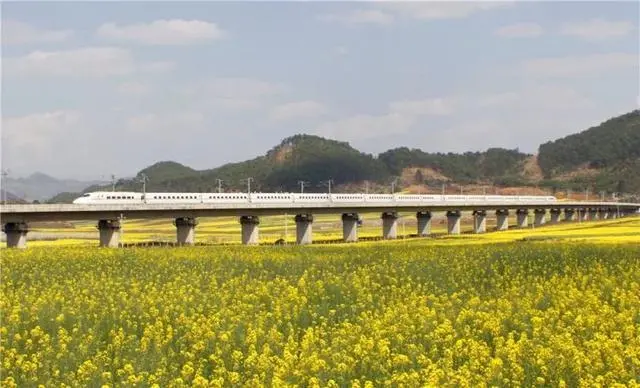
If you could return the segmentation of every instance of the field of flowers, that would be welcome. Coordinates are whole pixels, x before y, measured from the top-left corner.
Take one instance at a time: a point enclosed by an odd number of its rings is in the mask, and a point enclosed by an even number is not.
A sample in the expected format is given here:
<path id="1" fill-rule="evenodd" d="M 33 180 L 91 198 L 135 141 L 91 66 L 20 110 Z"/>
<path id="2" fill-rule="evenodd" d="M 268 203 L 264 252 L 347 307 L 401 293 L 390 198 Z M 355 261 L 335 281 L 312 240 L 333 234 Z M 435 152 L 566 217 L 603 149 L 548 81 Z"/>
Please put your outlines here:
<path id="1" fill-rule="evenodd" d="M 128 385 L 151 386 L 352 386 L 533 386 L 614 386 L 615 382 L 636 387 L 640 378 L 640 246 L 529 242 L 459 246 L 434 246 L 422 241 L 411 243 L 378 243 L 344 246 L 276 247 L 212 247 L 102 250 L 94 248 L 36 247 L 23 251 L 2 251 L 0 350 L 2 386 L 105 386 Z"/>

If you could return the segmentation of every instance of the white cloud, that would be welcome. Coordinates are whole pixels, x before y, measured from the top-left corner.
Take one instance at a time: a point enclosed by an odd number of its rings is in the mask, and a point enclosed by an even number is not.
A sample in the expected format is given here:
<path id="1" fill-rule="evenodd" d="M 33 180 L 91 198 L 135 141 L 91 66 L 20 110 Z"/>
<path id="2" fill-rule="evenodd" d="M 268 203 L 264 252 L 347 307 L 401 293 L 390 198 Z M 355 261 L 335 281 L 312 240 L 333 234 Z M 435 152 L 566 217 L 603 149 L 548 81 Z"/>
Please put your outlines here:
<path id="1" fill-rule="evenodd" d="M 280 105 L 273 108 L 270 113 L 270 118 L 274 120 L 281 121 L 289 120 L 299 118 L 303 118 L 316 117 L 326 112 L 326 107 L 318 102 L 312 101 L 300 101 L 296 102 L 292 102 Z"/>
<path id="2" fill-rule="evenodd" d="M 68 110 L 59 110 L 50 112 L 36 113 L 18 117 L 5 117 L 2 121 L 2 159 L 15 170 L 24 170 L 30 166 L 40 163 L 42 166 L 58 157 L 61 149 L 53 146 L 54 143 L 59 142 L 62 138 L 66 143 L 79 129 L 80 116 L 79 112 Z"/>
<path id="3" fill-rule="evenodd" d="M 15 45 L 35 43 L 53 43 L 65 41 L 73 35 L 73 31 L 67 29 L 63 30 L 52 30 L 40 29 L 24 22 L 13 20 L 2 21 L 2 43 L 5 45 Z"/>
<path id="4" fill-rule="evenodd" d="M 507 92 L 503 93 L 491 94 L 480 97 L 477 102 L 478 107 L 489 108 L 493 107 L 502 110 L 507 109 L 511 111 L 515 109 L 541 111 L 547 112 L 552 111 L 565 110 L 588 109 L 594 107 L 594 103 L 583 95 L 579 93 L 574 89 L 567 86 L 551 84 L 538 84 L 527 86 L 518 91 Z"/>
<path id="5" fill-rule="evenodd" d="M 132 81 L 130 82 L 126 82 L 122 83 L 117 86 L 117 91 L 122 94 L 139 96 L 148 94 L 150 90 L 150 86 L 140 82 Z"/>
<path id="6" fill-rule="evenodd" d="M 632 32 L 635 28 L 631 22 L 625 21 L 609 21 L 601 19 L 592 19 L 592 20 L 576 22 L 570 22 L 563 25 L 560 32 L 565 35 L 574 36 L 587 40 L 593 41 L 604 40 L 617 37 L 625 36 Z"/>
<path id="7" fill-rule="evenodd" d="M 77 77 L 99 77 L 128 75 L 138 71 L 149 72 L 162 72 L 172 69 L 172 64 L 168 62 L 161 62 L 141 63 L 136 61 L 129 50 L 112 47 L 86 47 L 76 49 L 57 51 L 34 51 L 24 56 L 5 59 L 3 65 L 6 74 L 24 76 L 54 76 Z"/>
<path id="8" fill-rule="evenodd" d="M 583 56 L 573 56 L 549 58 L 542 58 L 527 60 L 522 65 L 522 70 L 528 75 L 543 77 L 571 77 L 595 75 L 619 70 L 639 67 L 639 61 L 638 54 L 622 53 L 607 53 L 603 54 L 595 54 Z"/>
<path id="9" fill-rule="evenodd" d="M 197 105 L 201 110 L 215 110 L 219 113 L 236 113 L 249 111 L 258 109 L 266 105 L 270 98 L 272 98 L 286 91 L 286 87 L 283 85 L 251 78 L 239 78 L 215 78 L 202 80 L 197 83 L 188 86 L 183 89 L 181 93 L 184 97 L 194 101 L 193 105 Z"/>
<path id="10" fill-rule="evenodd" d="M 403 115 L 415 116 L 430 115 L 449 115 L 453 113 L 453 103 L 452 99 L 436 98 L 435 99 L 413 100 L 406 100 L 393 102 L 389 104 L 389 109 L 391 112 Z"/>
<path id="11" fill-rule="evenodd" d="M 199 112 L 188 111 L 186 112 L 146 113 L 128 118 L 125 123 L 125 129 L 129 132 L 135 134 L 152 135 L 156 138 L 165 138 L 179 137 L 191 132 L 196 132 L 202 129 L 205 118 L 203 114 Z"/>
<path id="12" fill-rule="evenodd" d="M 519 23 L 508 25 L 501 27 L 494 31 L 494 34 L 501 37 L 513 38 L 528 37 L 535 37 L 539 36 L 543 33 L 543 29 L 539 24 L 533 23 L 526 23 L 522 22 L 524 23 Z"/>
<path id="13" fill-rule="evenodd" d="M 316 128 L 315 132 L 324 136 L 350 140 L 366 139 L 390 135 L 406 133 L 423 116 L 438 116 L 449 115 L 453 113 L 452 99 L 436 98 L 434 99 L 396 101 L 389 103 L 389 110 L 387 114 L 381 115 L 357 115 L 331 122 L 324 123 Z"/>
<path id="14" fill-rule="evenodd" d="M 19 117 L 11 117 L 3 118 L 3 128 L 2 132 L 5 142 L 3 140 L 3 148 L 12 147 L 32 146 L 41 148 L 48 146 L 48 140 L 52 137 L 61 135 L 72 126 L 78 122 L 80 117 L 79 113 L 75 111 L 65 110 L 58 110 L 49 112 L 37 113 Z"/>
<path id="15" fill-rule="evenodd" d="M 377 116 L 373 115 L 358 115 L 347 118 L 321 124 L 313 131 L 319 135 L 335 139 L 349 140 L 366 139 L 378 137 L 384 135 L 390 135 L 404 133 L 408 131 L 415 122 L 415 117 L 411 116 L 406 116 L 395 113 Z"/>
<path id="16" fill-rule="evenodd" d="M 384 25 L 392 23 L 394 19 L 392 15 L 376 9 L 356 9 L 344 14 L 338 14 L 322 15 L 318 17 L 319 20 L 329 22 L 337 22 L 349 25 L 360 24 L 377 24 Z"/>
<path id="17" fill-rule="evenodd" d="M 120 40 L 129 41 L 141 44 L 152 45 L 182 45 L 191 44 L 220 39 L 227 34 L 214 23 L 197 20 L 191 20 L 173 19 L 171 20 L 157 20 L 150 23 L 142 23 L 120 26 L 114 23 L 107 23 L 102 25 L 98 28 L 97 33 L 101 37 Z"/>
<path id="18" fill-rule="evenodd" d="M 334 54 L 338 56 L 345 56 L 349 54 L 349 51 L 347 47 L 345 46 L 337 46 L 332 49 L 333 54 Z"/>
<path id="19" fill-rule="evenodd" d="M 422 20 L 465 18 L 470 16 L 475 13 L 487 10 L 506 7 L 511 5 L 512 1 L 500 1 L 496 2 L 482 1 L 390 1 L 373 1 L 372 8 L 366 9 L 355 9 L 342 14 L 321 15 L 317 19 L 329 22 L 338 22 L 349 25 L 362 24 L 366 23 L 370 24 L 385 25 L 389 25 L 399 18 L 406 18 Z"/>
<path id="20" fill-rule="evenodd" d="M 419 1 L 413 2 L 409 1 L 383 1 L 374 3 L 377 7 L 395 13 L 400 16 L 423 20 L 466 18 L 478 12 L 502 8 L 510 6 L 513 2 L 507 1 L 492 2 L 488 1 Z"/>
<path id="21" fill-rule="evenodd" d="M 231 77 L 229 78 L 215 78 L 207 80 L 199 84 L 196 88 L 207 94 L 211 97 L 231 99 L 229 98 L 252 98 L 272 96 L 280 93 L 284 91 L 284 86 L 275 83 L 249 78 L 244 78 L 240 77 L 236 78 Z"/>

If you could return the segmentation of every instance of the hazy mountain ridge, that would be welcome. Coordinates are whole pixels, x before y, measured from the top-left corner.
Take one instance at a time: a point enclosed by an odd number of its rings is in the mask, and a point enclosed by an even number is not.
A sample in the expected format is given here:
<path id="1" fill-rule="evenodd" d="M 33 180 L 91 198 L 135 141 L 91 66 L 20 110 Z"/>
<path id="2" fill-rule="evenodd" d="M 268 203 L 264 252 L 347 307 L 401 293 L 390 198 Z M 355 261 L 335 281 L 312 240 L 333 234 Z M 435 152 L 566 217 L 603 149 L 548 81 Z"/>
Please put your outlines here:
<path id="1" fill-rule="evenodd" d="M 592 192 L 640 192 L 640 110 L 613 118 L 581 132 L 541 145 L 537 155 L 523 153 L 516 149 L 491 148 L 482 152 L 450 153 L 431 153 L 405 147 L 391 149 L 376 156 L 359 151 L 348 143 L 305 134 L 288 137 L 263 155 L 246 161 L 226 164 L 216 168 L 199 171 L 175 162 L 167 161 L 159 162 L 140 171 L 135 178 L 118 180 L 116 190 L 142 190 L 141 174 L 148 176 L 146 188 L 150 191 L 187 191 L 204 192 L 217 190 L 217 178 L 222 180 L 221 188 L 226 191 L 247 191 L 247 178 L 251 178 L 251 190 L 278 191 L 299 191 L 299 181 L 304 181 L 307 191 L 326 191 L 329 178 L 337 190 L 362 191 L 366 180 L 371 191 L 389 191 L 391 181 L 395 179 L 397 188 L 416 185 L 418 190 L 442 185 L 478 187 L 482 186 L 543 188 L 550 192 L 562 190 L 584 191 L 586 187 Z M 112 188 L 108 185 L 86 187 L 83 192 Z M 65 193 L 60 196 L 67 200 L 74 193 Z"/>
<path id="2" fill-rule="evenodd" d="M 58 179 L 40 172 L 36 172 L 26 177 L 14 178 L 10 176 L 4 177 L 2 184 L 4 190 L 18 198 L 30 202 L 34 200 L 44 201 L 61 192 L 75 192 L 84 191 L 88 186 L 95 185 L 103 185 L 107 182 L 98 180 L 92 181 L 86 181 L 70 179 Z"/>

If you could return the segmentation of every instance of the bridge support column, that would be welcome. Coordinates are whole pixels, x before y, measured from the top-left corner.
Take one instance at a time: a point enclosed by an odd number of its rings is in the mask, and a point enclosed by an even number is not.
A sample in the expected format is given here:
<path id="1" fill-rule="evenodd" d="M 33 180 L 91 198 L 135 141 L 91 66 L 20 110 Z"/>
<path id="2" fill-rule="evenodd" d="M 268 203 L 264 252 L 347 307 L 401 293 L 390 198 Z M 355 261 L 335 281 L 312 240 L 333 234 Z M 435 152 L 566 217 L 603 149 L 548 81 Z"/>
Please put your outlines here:
<path id="1" fill-rule="evenodd" d="M 555 224 L 559 223 L 560 219 L 561 211 L 560 209 L 551 209 L 550 212 L 550 224 Z"/>
<path id="2" fill-rule="evenodd" d="M 119 220 L 99 220 L 97 227 L 99 231 L 100 247 L 116 248 L 119 247 L 120 242 L 120 238 L 121 224 Z"/>
<path id="3" fill-rule="evenodd" d="M 580 222 L 584 222 L 588 221 L 589 214 L 587 210 L 587 209 L 582 208 L 584 209 L 578 209 L 578 219 Z"/>
<path id="4" fill-rule="evenodd" d="M 26 248 L 27 238 L 27 234 L 29 230 L 28 224 L 24 222 L 11 222 L 7 223 L 3 226 L 3 230 L 6 235 L 6 244 L 8 248 L 17 248 L 22 249 Z"/>
<path id="5" fill-rule="evenodd" d="M 383 212 L 381 216 L 383 224 L 383 239 L 397 239 L 397 222 L 398 216 L 396 212 Z"/>
<path id="6" fill-rule="evenodd" d="M 195 239 L 195 227 L 198 223 L 195 218 L 187 217 L 175 218 L 174 224 L 176 227 L 176 236 L 178 245 L 194 245 Z"/>
<path id="7" fill-rule="evenodd" d="M 517 226 L 521 228 L 526 228 L 528 225 L 528 210 L 526 209 L 519 209 L 516 211 L 517 219 Z"/>
<path id="8" fill-rule="evenodd" d="M 448 234 L 460 234 L 460 226 L 461 212 L 457 210 L 452 210 L 454 211 L 447 211 L 446 216 L 447 216 L 448 226 Z"/>
<path id="9" fill-rule="evenodd" d="M 496 224 L 497 222 L 496 229 L 498 231 L 503 231 L 508 230 L 508 224 L 509 210 L 507 209 L 499 209 L 497 210 L 496 211 Z"/>
<path id="10" fill-rule="evenodd" d="M 357 231 L 359 216 L 357 213 L 342 213 L 343 231 L 343 240 L 346 242 L 358 242 L 358 235 Z"/>
<path id="11" fill-rule="evenodd" d="M 313 214 L 299 214 L 295 216 L 296 230 L 296 243 L 300 245 L 306 245 L 312 243 L 312 230 Z"/>
<path id="12" fill-rule="evenodd" d="M 259 216 L 254 216 L 249 215 L 240 217 L 240 222 L 242 229 L 242 244 L 247 245 L 257 245 L 259 242 Z"/>
<path id="13" fill-rule="evenodd" d="M 597 209 L 593 208 L 591 208 L 588 210 L 589 218 L 592 222 L 593 221 L 597 220 Z"/>
<path id="14" fill-rule="evenodd" d="M 573 209 L 566 209 L 564 210 L 565 216 L 565 220 L 566 222 L 570 222 L 574 221 L 575 214 L 575 210 Z"/>
<path id="15" fill-rule="evenodd" d="M 474 220 L 474 227 L 473 229 L 475 234 L 481 233 L 485 233 L 486 231 L 486 211 L 482 210 L 477 210 L 473 212 Z"/>
<path id="16" fill-rule="evenodd" d="M 598 220 L 605 220 L 607 215 L 607 213 L 606 209 L 600 208 L 598 210 Z"/>
<path id="17" fill-rule="evenodd" d="M 544 225 L 546 221 L 545 216 L 546 218 L 546 210 L 544 209 L 535 209 L 534 212 L 534 226 L 538 227 Z"/>
<path id="18" fill-rule="evenodd" d="M 420 211 L 416 213 L 417 221 L 417 236 L 428 236 L 431 232 L 431 220 L 432 216 L 431 212 L 427 211 L 422 212 Z"/>

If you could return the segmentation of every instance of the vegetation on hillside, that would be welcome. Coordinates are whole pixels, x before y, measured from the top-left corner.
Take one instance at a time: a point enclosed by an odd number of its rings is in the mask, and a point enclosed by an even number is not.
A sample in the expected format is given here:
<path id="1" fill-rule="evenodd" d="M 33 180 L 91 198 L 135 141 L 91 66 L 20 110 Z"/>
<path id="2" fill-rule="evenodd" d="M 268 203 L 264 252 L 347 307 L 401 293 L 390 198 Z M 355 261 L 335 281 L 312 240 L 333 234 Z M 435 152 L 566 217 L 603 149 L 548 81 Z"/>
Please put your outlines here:
<path id="1" fill-rule="evenodd" d="M 462 154 L 448 153 L 426 153 L 418 149 L 409 149 L 405 146 L 387 151 L 379 155 L 379 158 L 393 174 L 400 174 L 406 167 L 428 167 L 434 169 L 450 179 L 460 183 L 476 182 L 480 180 L 500 180 L 515 179 L 523 163 L 530 155 L 522 153 L 517 150 L 510 150 L 499 148 L 491 148 L 484 152 L 467 152 Z"/>
<path id="2" fill-rule="evenodd" d="M 413 175 L 410 184 L 439 185 L 444 182 L 457 185 L 470 184 L 486 184 L 498 187 L 533 186 L 544 188 L 552 192 L 569 190 L 583 192 L 588 189 L 591 193 L 631 193 L 640 191 L 640 110 L 636 110 L 579 133 L 541 145 L 537 157 L 513 149 L 491 148 L 483 152 L 449 153 L 428 153 L 421 150 L 402 147 L 389 150 L 376 156 L 358 151 L 347 143 L 304 134 L 289 137 L 263 155 L 243 162 L 231 163 L 212 169 L 198 171 L 175 162 L 159 162 L 141 171 L 132 179 L 121 179 L 116 184 L 116 189 L 140 191 L 142 187 L 142 173 L 148 177 L 147 191 L 186 191 L 205 192 L 217 190 L 219 180 L 223 181 L 221 186 L 224 191 L 247 191 L 247 178 L 251 178 L 251 190 L 276 191 L 299 191 L 299 181 L 305 181 L 307 190 L 325 191 L 329 179 L 335 187 L 342 185 L 344 190 L 361 190 L 363 180 L 370 182 L 371 192 L 382 190 L 388 192 L 388 184 L 394 177 L 405 176 L 409 170 Z M 110 190 L 110 186 L 91 186 L 83 191 Z M 69 194 L 56 196 L 50 201 L 67 201 Z M 434 173 L 424 176 L 422 168 Z"/>
<path id="3" fill-rule="evenodd" d="M 590 168 L 603 168 L 615 166 L 617 163 L 640 157 L 640 110 L 636 110 L 627 114 L 610 119 L 595 127 L 590 128 L 582 132 L 570 135 L 560 139 L 542 144 L 539 149 L 538 161 L 540 166 L 547 177 L 574 169 L 582 166 Z"/>

